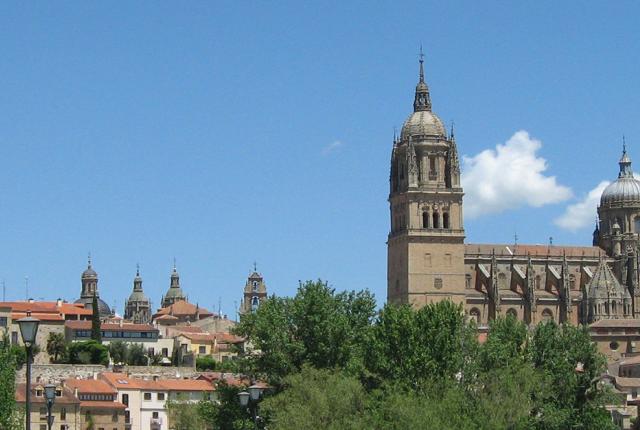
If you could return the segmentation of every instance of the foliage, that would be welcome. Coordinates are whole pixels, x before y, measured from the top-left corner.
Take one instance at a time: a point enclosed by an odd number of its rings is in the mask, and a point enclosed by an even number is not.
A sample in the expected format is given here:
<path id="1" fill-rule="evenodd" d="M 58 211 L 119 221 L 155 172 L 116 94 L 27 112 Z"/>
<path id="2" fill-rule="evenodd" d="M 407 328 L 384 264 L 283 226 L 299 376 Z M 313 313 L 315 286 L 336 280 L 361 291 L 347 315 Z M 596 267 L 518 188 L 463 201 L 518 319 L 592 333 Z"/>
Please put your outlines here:
<path id="1" fill-rule="evenodd" d="M 49 355 L 52 362 L 55 363 L 64 362 L 67 352 L 67 346 L 65 338 L 63 333 L 50 332 L 48 337 L 46 346 L 46 350 Z"/>
<path id="2" fill-rule="evenodd" d="M 102 341 L 101 334 L 101 324 L 98 305 L 97 297 L 94 291 L 92 301 L 92 308 L 91 331 L 91 339 L 99 343 L 103 342 Z"/>
<path id="3" fill-rule="evenodd" d="M 222 380 L 217 386 L 216 392 L 218 397 L 218 402 L 200 402 L 198 411 L 203 418 L 206 424 L 216 429 L 229 430 L 251 428 L 253 424 L 247 410 L 239 405 L 238 394 L 241 390 L 237 387 L 228 385 Z"/>
<path id="4" fill-rule="evenodd" d="M 443 378 L 450 379 L 460 374 L 476 348 L 475 335 L 465 323 L 461 307 L 455 305 L 448 300 L 433 304 L 429 304 L 416 311 L 408 305 L 399 306 L 387 304 L 380 313 L 366 342 L 366 368 L 374 386 L 378 386 L 384 382 L 399 383 L 418 389 L 434 380 Z"/>
<path id="5" fill-rule="evenodd" d="M 268 298 L 255 312 L 243 316 L 235 332 L 248 338 L 253 348 L 239 362 L 239 368 L 247 368 L 253 377 L 268 377 L 276 389 L 261 404 L 268 428 L 387 429 L 424 428 L 453 429 L 615 429 L 605 405 L 613 403 L 610 393 L 598 382 L 605 369 L 606 360 L 592 343 L 586 328 L 544 322 L 532 329 L 511 316 L 491 321 L 485 343 L 479 344 L 476 325 L 465 320 L 462 307 L 447 301 L 429 304 L 417 310 L 409 306 L 387 305 L 375 316 L 373 297 L 367 292 L 337 293 L 320 281 L 301 284 L 294 298 Z M 219 389 L 219 403 L 202 403 L 197 411 L 211 428 L 238 429 L 247 420 L 246 412 L 238 407 L 237 390 L 228 389 L 228 397 Z M 214 367 L 211 362 L 201 359 L 198 364 L 199 368 Z"/>
<path id="6" fill-rule="evenodd" d="M 255 312 L 244 315 L 234 332 L 251 340 L 255 351 L 249 351 L 249 361 L 254 372 L 269 378 L 274 384 L 279 385 L 284 377 L 299 370 L 306 362 L 317 368 L 327 368 L 340 367 L 356 372 L 363 368 L 364 354 L 362 339 L 370 329 L 375 312 L 375 298 L 367 291 L 337 293 L 323 281 L 309 281 L 299 285 L 296 296 L 292 298 L 280 298 L 273 296 L 263 302 Z"/>
<path id="7" fill-rule="evenodd" d="M 20 368 L 26 363 L 27 359 L 27 355 L 26 348 L 21 345 L 12 345 L 9 347 L 11 353 L 14 357 L 16 362 L 17 367 Z M 31 347 L 32 356 L 35 358 L 41 351 L 40 346 L 34 343 Z"/>
<path id="8" fill-rule="evenodd" d="M 196 369 L 199 371 L 214 371 L 234 373 L 239 373 L 241 365 L 241 362 L 237 360 L 229 360 L 219 361 L 215 360 L 212 356 L 198 356 L 196 359 Z"/>
<path id="9" fill-rule="evenodd" d="M 185 402 L 180 394 L 176 400 L 170 400 L 166 402 L 166 406 L 168 418 L 169 421 L 173 430 L 187 430 L 202 429 L 206 428 L 206 423 L 200 411 L 200 406 L 196 403 Z"/>
<path id="10" fill-rule="evenodd" d="M 69 363 L 74 364 L 97 364 L 108 365 L 109 361 L 108 348 L 100 343 L 93 340 L 89 340 L 87 341 L 71 343 L 68 349 L 69 359 Z"/>
<path id="11" fill-rule="evenodd" d="M 15 351 L 10 345 L 9 339 L 6 332 L 0 344 L 0 429 L 7 430 L 17 430 L 21 428 L 21 421 L 19 421 L 19 414 L 16 408 L 15 395 L 15 388 L 16 358 L 14 352 Z"/>
<path id="12" fill-rule="evenodd" d="M 142 344 L 138 343 L 131 343 L 120 341 L 113 341 L 108 345 L 109 354 L 113 363 L 121 364 L 136 365 L 140 366 L 149 364 L 149 357 Z"/>
<path id="13" fill-rule="evenodd" d="M 364 389 L 359 380 L 342 372 L 323 369 L 317 369 L 305 366 L 300 372 L 286 377 L 284 383 L 287 388 L 279 395 L 265 399 L 261 404 L 261 411 L 271 419 L 270 429 L 317 429 L 336 430 L 361 428 L 362 420 L 365 414 L 367 396 Z"/>

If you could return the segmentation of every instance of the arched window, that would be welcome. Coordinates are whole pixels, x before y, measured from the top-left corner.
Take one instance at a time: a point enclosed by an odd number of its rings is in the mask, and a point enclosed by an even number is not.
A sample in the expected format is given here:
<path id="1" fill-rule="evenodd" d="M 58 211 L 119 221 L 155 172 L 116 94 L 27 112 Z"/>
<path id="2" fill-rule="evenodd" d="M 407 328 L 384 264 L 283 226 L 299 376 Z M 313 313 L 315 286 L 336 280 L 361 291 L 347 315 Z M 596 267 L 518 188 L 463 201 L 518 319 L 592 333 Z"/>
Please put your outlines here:
<path id="1" fill-rule="evenodd" d="M 539 275 L 538 274 L 535 278 L 535 287 L 538 291 L 539 290 L 542 288 L 541 280 L 541 276 Z"/>
<path id="2" fill-rule="evenodd" d="M 439 219 L 439 214 L 438 212 L 434 212 L 433 215 L 433 221 L 432 226 L 435 230 L 436 229 L 440 228 Z"/>
<path id="3" fill-rule="evenodd" d="M 253 291 L 254 292 L 258 292 L 258 282 L 254 280 L 252 283 Z"/>
<path id="4" fill-rule="evenodd" d="M 467 289 L 471 289 L 472 287 L 472 277 L 470 274 L 466 274 L 465 277 L 465 288 Z"/>
<path id="5" fill-rule="evenodd" d="M 440 289 L 443 287 L 443 282 L 442 278 L 435 278 L 434 281 L 434 288 L 439 290 Z"/>
<path id="6" fill-rule="evenodd" d="M 422 213 L 422 222 L 424 230 L 429 228 L 429 215 L 426 211 Z"/>
<path id="7" fill-rule="evenodd" d="M 575 289 L 575 276 L 574 274 L 570 274 L 569 277 L 569 286 L 571 290 Z"/>
<path id="8" fill-rule="evenodd" d="M 554 320 L 553 319 L 553 313 L 548 309 L 544 309 L 542 312 L 542 321 L 546 322 Z"/>
<path id="9" fill-rule="evenodd" d="M 636 217 L 634 220 L 634 230 L 636 234 L 640 234 L 640 217 Z"/>
<path id="10" fill-rule="evenodd" d="M 506 314 L 507 316 L 511 316 L 517 319 L 518 315 L 516 310 L 512 308 L 511 308 L 507 310 Z"/>
<path id="11" fill-rule="evenodd" d="M 443 228 L 445 229 L 449 229 L 450 227 L 449 218 L 449 214 L 445 212 L 444 214 L 443 212 Z"/>
<path id="12" fill-rule="evenodd" d="M 504 273 L 500 273 L 499 275 L 498 273 L 498 288 L 501 289 L 508 289 L 507 280 L 507 278 L 505 274 Z"/>
<path id="13" fill-rule="evenodd" d="M 612 303 L 612 314 L 615 315 L 616 313 L 616 303 L 614 300 Z"/>
<path id="14" fill-rule="evenodd" d="M 252 310 L 258 309 L 257 308 L 259 304 L 259 300 L 257 296 L 253 296 L 252 299 L 251 304 Z"/>
<path id="15" fill-rule="evenodd" d="M 481 314 L 478 308 L 472 308 L 469 312 L 470 320 L 473 320 L 476 324 L 480 323 L 481 319 Z"/>

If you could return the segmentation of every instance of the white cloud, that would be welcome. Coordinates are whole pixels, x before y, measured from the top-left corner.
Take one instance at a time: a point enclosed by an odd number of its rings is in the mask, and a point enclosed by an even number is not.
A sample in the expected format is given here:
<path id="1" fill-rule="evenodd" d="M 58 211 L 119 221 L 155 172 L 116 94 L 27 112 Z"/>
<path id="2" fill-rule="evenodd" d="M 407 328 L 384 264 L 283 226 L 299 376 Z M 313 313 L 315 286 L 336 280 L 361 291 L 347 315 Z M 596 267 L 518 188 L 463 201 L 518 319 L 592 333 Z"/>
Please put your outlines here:
<path id="1" fill-rule="evenodd" d="M 322 155 L 327 155 L 334 152 L 344 145 L 343 144 L 342 142 L 338 140 L 337 140 L 333 142 L 324 147 L 322 151 Z"/>
<path id="2" fill-rule="evenodd" d="M 581 201 L 567 206 L 564 213 L 559 217 L 554 220 L 554 223 L 561 228 L 574 232 L 585 227 L 594 225 L 597 212 L 597 207 L 599 203 L 602 192 L 610 182 L 608 181 L 602 181 L 585 196 Z"/>
<path id="3" fill-rule="evenodd" d="M 525 130 L 519 130 L 504 144 L 498 144 L 495 149 L 487 149 L 472 157 L 463 157 L 463 167 L 462 184 L 465 191 L 465 213 L 472 218 L 527 206 L 536 207 L 561 202 L 571 198 L 572 192 L 570 188 L 557 183 L 555 176 L 545 176 L 544 173 L 547 169 L 546 160 L 535 153 L 542 147 L 541 141 L 531 138 Z"/>

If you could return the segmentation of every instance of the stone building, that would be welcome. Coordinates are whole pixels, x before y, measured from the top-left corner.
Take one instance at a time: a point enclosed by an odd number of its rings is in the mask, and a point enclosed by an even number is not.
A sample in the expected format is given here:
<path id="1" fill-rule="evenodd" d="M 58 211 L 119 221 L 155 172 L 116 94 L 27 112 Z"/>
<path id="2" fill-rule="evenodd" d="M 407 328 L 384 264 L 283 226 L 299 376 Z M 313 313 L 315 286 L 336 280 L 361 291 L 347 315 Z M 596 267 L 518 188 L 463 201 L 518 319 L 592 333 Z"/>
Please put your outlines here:
<path id="1" fill-rule="evenodd" d="M 136 276 L 133 283 L 133 290 L 127 301 L 125 303 L 125 309 L 124 318 L 138 324 L 149 324 L 151 321 L 151 304 L 148 298 L 144 294 L 142 286 L 143 281 L 140 275 L 139 268 L 137 266 Z"/>
<path id="2" fill-rule="evenodd" d="M 92 267 L 91 256 L 89 256 L 87 269 L 81 274 L 81 282 L 82 288 L 80 298 L 74 302 L 76 303 L 83 304 L 85 308 L 92 309 L 93 298 L 95 294 L 97 299 L 100 317 L 105 318 L 112 315 L 111 309 L 109 307 L 100 297 L 98 289 L 98 275 Z"/>
<path id="3" fill-rule="evenodd" d="M 255 263 L 254 266 L 254 270 L 249 276 L 245 284 L 243 298 L 241 301 L 239 312 L 240 314 L 249 313 L 256 309 L 260 304 L 263 301 L 267 298 L 267 288 L 262 275 L 258 273 Z"/>
<path id="4" fill-rule="evenodd" d="M 530 324 L 551 319 L 558 322 L 587 323 L 602 319 L 639 318 L 640 314 L 637 253 L 640 230 L 640 182 L 633 178 L 630 159 L 624 147 L 618 179 L 604 190 L 598 210 L 599 220 L 593 236 L 593 246 L 567 246 L 514 244 L 466 244 L 463 217 L 463 191 L 460 181 L 460 169 L 457 144 L 453 131 L 447 132 L 440 118 L 433 112 L 429 88 L 424 77 L 422 58 L 419 64 L 419 80 L 414 93 L 413 111 L 405 122 L 399 137 L 394 137 L 391 156 L 389 205 L 390 211 L 390 231 L 388 237 L 387 297 L 390 302 L 411 304 L 419 307 L 431 302 L 447 299 L 463 305 L 468 316 L 483 326 L 498 315 L 512 314 Z"/>
<path id="5" fill-rule="evenodd" d="M 179 275 L 176 268 L 175 261 L 174 266 L 171 274 L 170 281 L 170 286 L 166 294 L 162 297 L 161 302 L 161 307 L 164 308 L 168 307 L 178 301 L 187 301 L 187 297 L 181 288 L 180 283 Z"/>

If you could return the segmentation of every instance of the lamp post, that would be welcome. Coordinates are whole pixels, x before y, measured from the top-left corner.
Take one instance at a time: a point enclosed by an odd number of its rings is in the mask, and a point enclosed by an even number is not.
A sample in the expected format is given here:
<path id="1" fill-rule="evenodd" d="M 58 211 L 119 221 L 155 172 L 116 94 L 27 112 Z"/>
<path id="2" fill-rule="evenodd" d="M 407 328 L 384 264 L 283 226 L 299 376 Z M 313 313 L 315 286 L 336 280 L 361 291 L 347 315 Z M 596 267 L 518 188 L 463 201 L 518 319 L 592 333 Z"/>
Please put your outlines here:
<path id="1" fill-rule="evenodd" d="M 17 321 L 26 350 L 27 354 L 26 365 L 26 405 L 25 409 L 26 415 L 26 429 L 31 430 L 31 415 L 30 417 L 31 409 L 31 372 L 32 350 L 33 345 L 35 344 L 37 332 L 40 321 L 38 319 L 31 317 L 31 312 L 27 310 L 27 316 L 18 320 Z"/>
<path id="2" fill-rule="evenodd" d="M 44 388 L 44 392 L 47 405 L 47 418 L 48 430 L 52 430 L 54 419 L 52 413 L 52 409 L 55 401 L 56 391 L 56 386 L 52 384 L 47 384 Z"/>
<path id="3" fill-rule="evenodd" d="M 254 423 L 255 429 L 259 429 L 258 423 L 260 419 L 258 412 L 258 404 L 261 396 L 264 390 L 262 386 L 255 384 L 249 387 L 248 386 L 248 391 L 243 391 L 238 393 L 238 398 L 241 406 L 247 408 L 251 415 Z"/>

